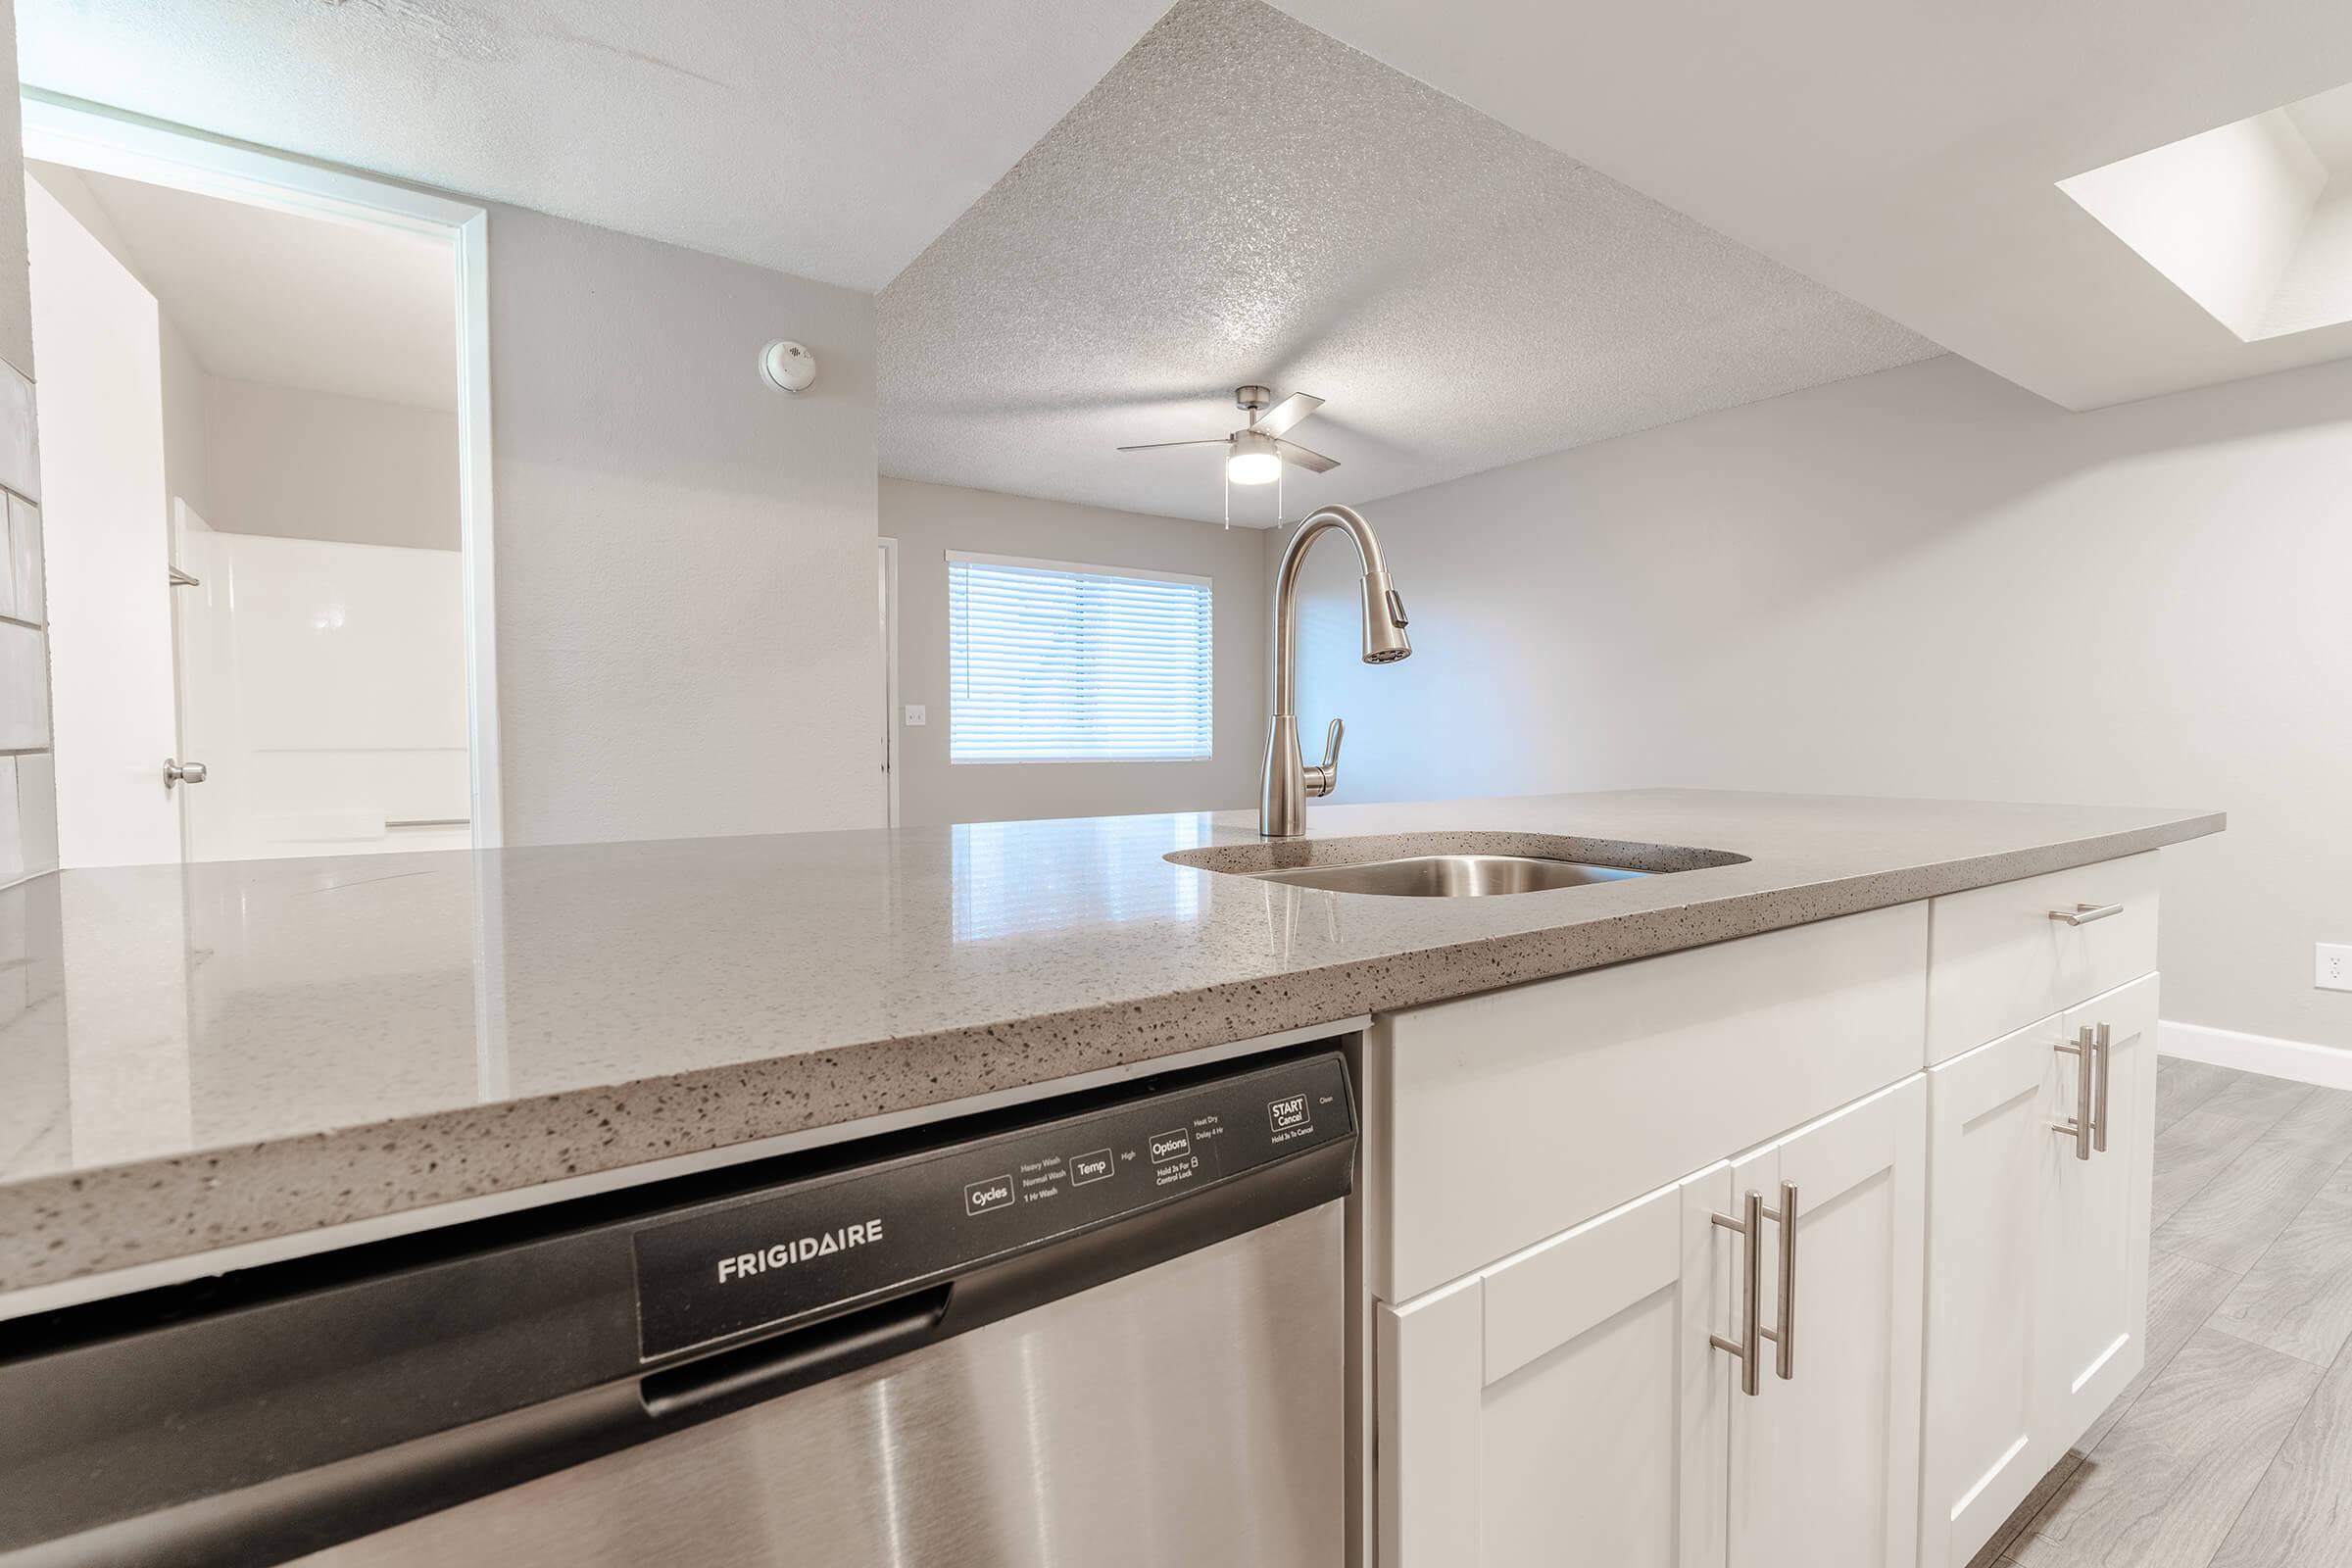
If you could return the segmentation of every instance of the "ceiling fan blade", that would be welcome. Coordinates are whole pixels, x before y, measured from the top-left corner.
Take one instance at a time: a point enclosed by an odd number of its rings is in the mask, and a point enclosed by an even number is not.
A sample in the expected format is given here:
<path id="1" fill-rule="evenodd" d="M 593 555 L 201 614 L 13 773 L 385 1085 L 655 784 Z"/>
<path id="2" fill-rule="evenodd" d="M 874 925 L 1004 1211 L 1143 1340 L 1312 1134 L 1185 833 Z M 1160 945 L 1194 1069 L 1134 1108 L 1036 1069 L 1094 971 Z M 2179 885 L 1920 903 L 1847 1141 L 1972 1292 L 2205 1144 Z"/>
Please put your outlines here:
<path id="1" fill-rule="evenodd" d="M 1326 472 L 1340 466 L 1338 461 L 1292 442 L 1277 440 L 1275 444 L 1276 453 L 1284 461 L 1313 472 Z"/>
<path id="2" fill-rule="evenodd" d="M 1195 440 L 1141 444 L 1120 446 L 1116 450 L 1127 452 L 1200 445 L 1228 445 L 1228 438 L 1220 437 Z"/>
<path id="3" fill-rule="evenodd" d="M 1279 437 L 1313 414 L 1325 402 L 1321 398 L 1301 393 L 1293 393 L 1265 412 L 1250 427 L 1269 436 Z"/>

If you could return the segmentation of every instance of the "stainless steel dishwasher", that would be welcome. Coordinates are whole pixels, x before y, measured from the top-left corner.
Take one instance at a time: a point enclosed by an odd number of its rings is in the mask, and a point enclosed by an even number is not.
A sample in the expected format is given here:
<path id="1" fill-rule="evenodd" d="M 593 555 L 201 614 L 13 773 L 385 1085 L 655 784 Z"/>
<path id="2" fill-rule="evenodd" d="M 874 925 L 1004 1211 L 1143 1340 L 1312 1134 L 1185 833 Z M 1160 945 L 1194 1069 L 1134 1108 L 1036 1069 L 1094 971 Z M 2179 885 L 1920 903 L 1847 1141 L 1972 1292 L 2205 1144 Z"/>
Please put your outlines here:
<path id="1" fill-rule="evenodd" d="M 466 1225 L 0 1326 L 0 1562 L 623 1565 L 1339 1564 L 1343 1549 L 1343 1227 L 1356 1130 L 1344 1058 L 1326 1052 L 1187 1076 Z"/>

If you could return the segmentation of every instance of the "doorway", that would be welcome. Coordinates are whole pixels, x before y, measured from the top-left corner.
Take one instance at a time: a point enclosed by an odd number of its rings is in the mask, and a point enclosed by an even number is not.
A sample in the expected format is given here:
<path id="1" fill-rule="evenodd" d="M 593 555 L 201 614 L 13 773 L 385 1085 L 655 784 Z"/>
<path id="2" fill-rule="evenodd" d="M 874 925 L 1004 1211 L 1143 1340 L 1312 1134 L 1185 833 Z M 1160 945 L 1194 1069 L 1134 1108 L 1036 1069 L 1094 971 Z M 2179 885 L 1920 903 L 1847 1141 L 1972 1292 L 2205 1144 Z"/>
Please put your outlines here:
<path id="1" fill-rule="evenodd" d="M 26 199 L 44 478 L 61 862 L 67 867 L 496 846 L 501 841 L 491 585 L 484 213 L 481 209 L 29 93 L 24 100 Z"/>
<path id="2" fill-rule="evenodd" d="M 901 753 L 899 742 L 901 719 L 898 627 L 898 540 L 884 536 L 878 539 L 878 572 L 877 587 L 880 645 L 884 655 L 883 693 L 882 767 L 885 787 L 885 824 L 893 829 L 900 825 L 900 797 L 899 780 Z"/>

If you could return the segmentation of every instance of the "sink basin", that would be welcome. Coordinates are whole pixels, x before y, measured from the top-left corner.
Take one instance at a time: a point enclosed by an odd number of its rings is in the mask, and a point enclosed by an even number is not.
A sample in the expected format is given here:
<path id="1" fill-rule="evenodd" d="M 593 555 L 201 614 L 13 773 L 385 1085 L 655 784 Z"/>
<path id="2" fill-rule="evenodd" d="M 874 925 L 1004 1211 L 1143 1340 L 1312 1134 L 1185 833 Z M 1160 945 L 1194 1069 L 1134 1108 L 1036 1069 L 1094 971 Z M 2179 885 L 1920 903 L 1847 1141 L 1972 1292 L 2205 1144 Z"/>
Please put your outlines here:
<path id="1" fill-rule="evenodd" d="M 1352 863 L 1308 865 L 1248 873 L 1260 880 L 1340 892 L 1409 897 L 1476 897 L 1522 893 L 1643 877 L 1646 871 L 1539 856 L 1503 854 L 1428 854 Z"/>
<path id="2" fill-rule="evenodd" d="M 1431 898 L 1459 898 L 1541 892 L 1739 864 L 1747 857 L 1720 850 L 1516 830 L 1412 831 L 1360 837 L 1309 837 L 1222 843 L 1165 853 L 1167 861 L 1200 870 L 1343 894 Z"/>

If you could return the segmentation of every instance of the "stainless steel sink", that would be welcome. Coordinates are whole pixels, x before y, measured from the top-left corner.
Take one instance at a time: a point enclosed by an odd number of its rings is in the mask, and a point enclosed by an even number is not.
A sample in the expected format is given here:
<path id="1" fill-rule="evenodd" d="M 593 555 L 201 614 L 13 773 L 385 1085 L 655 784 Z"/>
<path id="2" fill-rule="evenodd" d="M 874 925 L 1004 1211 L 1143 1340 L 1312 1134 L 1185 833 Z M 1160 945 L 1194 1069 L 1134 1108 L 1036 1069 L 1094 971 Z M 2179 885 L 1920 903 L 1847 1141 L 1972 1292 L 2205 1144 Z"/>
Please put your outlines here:
<path id="1" fill-rule="evenodd" d="M 1477 897 L 1523 893 L 1638 878 L 1650 872 L 1544 857 L 1493 854 L 1448 854 L 1415 856 L 1353 863 L 1310 865 L 1247 873 L 1265 881 L 1342 892 L 1407 897 Z"/>

